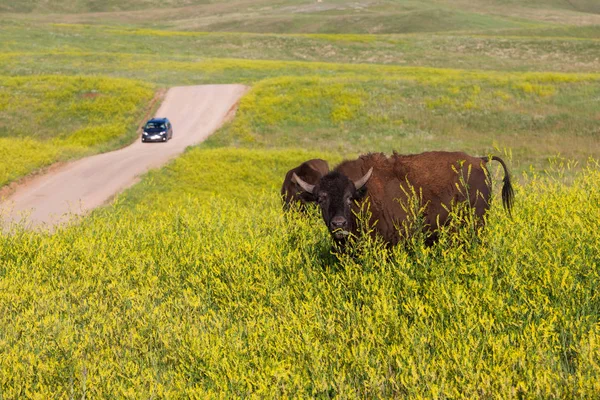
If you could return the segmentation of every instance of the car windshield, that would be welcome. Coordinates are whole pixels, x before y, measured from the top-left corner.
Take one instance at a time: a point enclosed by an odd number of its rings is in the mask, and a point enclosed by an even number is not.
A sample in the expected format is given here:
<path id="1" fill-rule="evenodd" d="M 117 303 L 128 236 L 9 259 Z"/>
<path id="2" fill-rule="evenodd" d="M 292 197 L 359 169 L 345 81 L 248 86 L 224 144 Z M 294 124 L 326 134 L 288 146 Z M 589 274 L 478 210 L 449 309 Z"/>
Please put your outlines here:
<path id="1" fill-rule="evenodd" d="M 163 123 L 155 122 L 148 122 L 145 127 L 146 130 L 165 129 L 165 125 Z"/>

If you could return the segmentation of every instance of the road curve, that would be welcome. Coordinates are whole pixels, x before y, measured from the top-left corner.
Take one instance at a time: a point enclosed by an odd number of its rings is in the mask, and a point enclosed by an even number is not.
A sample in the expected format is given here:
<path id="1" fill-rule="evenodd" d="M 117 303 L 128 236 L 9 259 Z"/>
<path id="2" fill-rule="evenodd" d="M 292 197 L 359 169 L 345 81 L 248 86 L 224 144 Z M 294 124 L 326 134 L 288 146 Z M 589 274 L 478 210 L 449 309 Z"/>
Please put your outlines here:
<path id="1" fill-rule="evenodd" d="M 136 182 L 139 177 L 150 169 L 160 167 L 184 151 L 186 147 L 201 142 L 222 125 L 227 115 L 248 88 L 242 85 L 203 85 L 197 86 L 176 87 L 169 89 L 161 106 L 155 116 L 169 118 L 173 126 L 173 138 L 167 143 L 142 143 L 139 139 L 129 146 L 116 151 L 96 155 L 72 162 L 47 174 L 35 178 L 25 184 L 17 187 L 13 194 L 0 204 L 0 211 L 3 215 L 5 229 L 14 222 L 23 222 L 30 228 L 41 226 L 52 227 L 68 220 L 74 214 L 81 215 L 105 203 L 115 195 Z"/>

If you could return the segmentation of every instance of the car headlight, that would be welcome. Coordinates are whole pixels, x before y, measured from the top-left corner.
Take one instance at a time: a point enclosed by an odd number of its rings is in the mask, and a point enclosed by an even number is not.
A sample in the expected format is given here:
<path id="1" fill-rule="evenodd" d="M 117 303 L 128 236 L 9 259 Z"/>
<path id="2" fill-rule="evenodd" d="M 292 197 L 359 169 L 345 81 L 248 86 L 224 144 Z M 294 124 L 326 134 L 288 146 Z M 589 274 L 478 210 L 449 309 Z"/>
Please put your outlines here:
<path id="1" fill-rule="evenodd" d="M 165 132 L 167 131 L 163 131 L 159 133 L 162 135 L 167 133 Z"/>

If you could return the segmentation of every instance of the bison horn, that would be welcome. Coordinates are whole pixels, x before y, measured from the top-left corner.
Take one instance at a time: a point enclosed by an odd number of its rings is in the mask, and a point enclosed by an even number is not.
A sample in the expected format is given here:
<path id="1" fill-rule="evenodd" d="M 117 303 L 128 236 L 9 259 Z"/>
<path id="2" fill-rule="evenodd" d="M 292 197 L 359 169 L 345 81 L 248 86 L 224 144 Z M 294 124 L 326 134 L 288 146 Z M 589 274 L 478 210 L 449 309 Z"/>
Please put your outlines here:
<path id="1" fill-rule="evenodd" d="M 292 181 L 295 182 L 305 191 L 312 194 L 314 190 L 315 186 L 308 183 L 304 181 L 294 173 L 293 172 Z"/>
<path id="2" fill-rule="evenodd" d="M 362 188 L 367 182 L 370 178 L 373 171 L 373 167 L 371 167 L 368 171 L 362 178 L 355 182 L 354 183 L 356 189 L 358 190 Z"/>

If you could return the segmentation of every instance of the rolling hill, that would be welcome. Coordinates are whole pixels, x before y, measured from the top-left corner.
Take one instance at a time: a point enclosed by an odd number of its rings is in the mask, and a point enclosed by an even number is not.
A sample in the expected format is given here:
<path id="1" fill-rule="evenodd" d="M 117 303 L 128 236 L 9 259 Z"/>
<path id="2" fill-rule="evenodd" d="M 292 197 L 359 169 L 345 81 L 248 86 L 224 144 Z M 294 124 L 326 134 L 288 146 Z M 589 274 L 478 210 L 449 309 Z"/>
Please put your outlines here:
<path id="1" fill-rule="evenodd" d="M 201 146 L 194 146 L 163 168 L 151 171 L 109 204 L 58 229 L 31 231 L 17 224 L 0 233 L 0 398 L 491 398 L 600 398 L 600 186 L 600 6 L 596 0 L 398 0 L 332 1 L 252 0 L 0 1 L 0 198 L 15 184 L 56 164 L 118 148 L 137 140 L 137 126 L 157 107 L 167 87 L 216 83 L 244 83 L 252 88 L 239 103 L 235 117 Z M 428 248 L 419 233 L 392 249 L 366 236 L 345 254 L 331 252 L 331 239 L 317 211 L 283 213 L 278 191 L 286 171 L 309 158 L 322 157 L 332 165 L 366 151 L 411 153 L 438 149 L 502 155 L 513 173 L 516 201 L 512 217 L 502 210 L 498 195 L 499 174 L 490 170 L 496 193 L 483 230 L 459 208 L 453 211 L 453 224 L 441 231 L 439 244 Z"/>
<path id="2" fill-rule="evenodd" d="M 492 0 L 462 1 L 432 0 L 420 1 L 409 0 L 361 1 L 325 0 L 321 1 L 311 0 L 302 1 L 284 0 L 276 1 L 254 0 L 220 1 L 186 1 L 182 0 L 168 1 L 74 1 L 66 0 L 51 2 L 41 1 L 13 2 L 2 0 L 0 4 L 0 12 L 34 16 L 45 21 L 114 24 L 131 24 L 176 30 L 248 32 L 273 33 L 395 33 L 466 31 L 479 31 L 561 25 L 592 25 L 600 23 L 600 5 L 594 0 L 534 0 L 526 1 Z"/>

